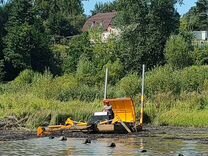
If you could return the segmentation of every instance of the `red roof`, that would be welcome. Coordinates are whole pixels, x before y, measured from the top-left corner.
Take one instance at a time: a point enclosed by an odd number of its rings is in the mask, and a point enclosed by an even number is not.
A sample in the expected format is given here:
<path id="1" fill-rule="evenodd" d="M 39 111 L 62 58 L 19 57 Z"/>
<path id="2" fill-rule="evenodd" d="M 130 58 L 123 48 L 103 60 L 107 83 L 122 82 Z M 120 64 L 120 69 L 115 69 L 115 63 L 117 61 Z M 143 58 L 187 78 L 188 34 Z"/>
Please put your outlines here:
<path id="1" fill-rule="evenodd" d="M 91 27 L 96 27 L 102 25 L 103 29 L 106 30 L 107 30 L 108 26 L 114 24 L 112 23 L 114 18 L 117 14 L 118 13 L 114 11 L 114 12 L 103 13 L 99 13 L 89 18 L 85 23 L 82 30 L 84 32 L 88 31 Z"/>

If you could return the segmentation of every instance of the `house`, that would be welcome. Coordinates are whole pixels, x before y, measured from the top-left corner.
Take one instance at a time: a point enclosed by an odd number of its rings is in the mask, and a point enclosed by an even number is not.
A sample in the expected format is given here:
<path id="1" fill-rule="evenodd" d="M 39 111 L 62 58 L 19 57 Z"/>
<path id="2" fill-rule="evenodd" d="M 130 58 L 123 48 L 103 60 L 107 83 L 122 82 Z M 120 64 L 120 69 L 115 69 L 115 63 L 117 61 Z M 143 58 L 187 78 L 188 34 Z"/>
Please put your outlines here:
<path id="1" fill-rule="evenodd" d="M 111 12 L 105 13 L 99 13 L 89 18 L 85 23 L 83 27 L 82 31 L 85 32 L 89 31 L 90 29 L 97 28 L 101 28 L 103 29 L 103 33 L 101 35 L 101 40 L 102 42 L 106 42 L 111 36 L 119 36 L 120 34 L 120 30 L 117 28 L 113 26 L 113 21 L 116 16 L 117 16 L 117 12 L 115 11 Z"/>
<path id="2" fill-rule="evenodd" d="M 192 41 L 193 45 L 201 47 L 207 46 L 208 44 L 208 31 L 193 31 L 193 36 L 194 34 L 195 39 Z"/>
<path id="3" fill-rule="evenodd" d="M 193 34 L 196 40 L 203 41 L 207 41 L 208 39 L 208 31 L 193 31 Z"/>

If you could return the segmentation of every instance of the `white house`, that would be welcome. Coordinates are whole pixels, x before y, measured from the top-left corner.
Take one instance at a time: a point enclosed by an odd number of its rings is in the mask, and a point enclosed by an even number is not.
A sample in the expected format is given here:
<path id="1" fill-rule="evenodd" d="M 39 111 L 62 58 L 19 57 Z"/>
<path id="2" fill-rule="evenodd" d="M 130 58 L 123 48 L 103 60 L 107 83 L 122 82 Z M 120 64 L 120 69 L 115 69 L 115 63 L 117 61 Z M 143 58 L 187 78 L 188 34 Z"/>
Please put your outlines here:
<path id="1" fill-rule="evenodd" d="M 208 40 L 208 31 L 193 31 L 194 36 L 196 40 L 204 41 Z"/>

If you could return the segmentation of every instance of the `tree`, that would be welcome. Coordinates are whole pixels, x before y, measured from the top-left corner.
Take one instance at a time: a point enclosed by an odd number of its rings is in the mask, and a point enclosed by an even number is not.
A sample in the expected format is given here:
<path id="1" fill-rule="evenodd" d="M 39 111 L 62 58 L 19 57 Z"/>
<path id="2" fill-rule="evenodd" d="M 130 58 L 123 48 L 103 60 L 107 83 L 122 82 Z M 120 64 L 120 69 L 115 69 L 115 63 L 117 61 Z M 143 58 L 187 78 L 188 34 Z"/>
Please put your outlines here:
<path id="1" fill-rule="evenodd" d="M 198 3 L 197 1 L 196 6 L 199 18 L 199 24 L 200 24 L 199 28 L 202 30 L 208 30 L 208 1 L 206 0 L 198 0 Z"/>
<path id="2" fill-rule="evenodd" d="M 34 8 L 33 4 L 33 0 L 13 0 L 11 3 L 11 7 L 8 21 L 6 26 L 7 34 L 4 40 L 5 46 L 4 50 L 3 50 L 5 61 L 6 80 L 12 80 L 22 71 L 26 69 L 32 69 L 36 71 L 42 72 L 49 68 L 54 64 L 50 63 L 53 61 L 53 56 L 49 49 L 49 40 L 43 26 L 43 22 L 37 14 L 36 10 Z"/>
<path id="3" fill-rule="evenodd" d="M 175 35 L 171 36 L 166 45 L 166 57 L 167 63 L 171 65 L 172 67 L 177 69 L 181 69 L 185 67 L 189 66 L 193 64 L 193 57 L 192 50 L 193 50 L 191 46 L 190 45 L 190 40 L 188 40 L 182 35 Z"/>
<path id="4" fill-rule="evenodd" d="M 8 11 L 9 5 L 4 5 L 6 6 L 0 6 L 0 80 L 3 80 L 4 76 L 4 59 L 3 48 L 4 50 L 3 38 L 4 38 L 6 34 L 5 25 L 8 19 Z"/>
<path id="5" fill-rule="evenodd" d="M 119 11 L 117 6 L 118 2 L 116 1 L 112 1 L 114 2 L 102 3 L 100 2 L 95 4 L 93 11 L 92 9 L 91 12 L 92 16 L 98 13 L 103 13 L 115 11 Z"/>
<path id="6" fill-rule="evenodd" d="M 17 76 L 19 72 L 27 68 L 30 68 L 31 64 L 30 52 L 33 47 L 31 38 L 32 24 L 34 23 L 34 19 L 32 5 L 32 1 L 22 0 L 14 0 L 11 4 L 11 8 L 9 18 L 7 25 L 7 29 L 8 33 L 6 36 L 5 40 L 4 40 L 6 48 L 4 50 L 6 70 L 7 74 L 6 77 L 10 80 Z"/>
<path id="7" fill-rule="evenodd" d="M 66 36 L 70 36 L 78 34 L 81 30 L 81 27 L 84 23 L 85 17 L 83 14 L 84 10 L 82 5 L 81 0 L 49 0 L 51 1 L 45 0 L 36 0 L 35 3 L 35 9 L 36 7 L 39 15 L 43 20 L 45 24 L 46 31 L 51 35 Z"/>
<path id="8" fill-rule="evenodd" d="M 77 69 L 77 65 L 79 61 L 81 56 L 84 55 L 90 60 L 92 60 L 92 48 L 88 34 L 89 33 L 84 33 L 79 36 L 74 37 L 71 41 L 69 45 L 67 55 L 65 60 L 64 58 L 64 67 L 63 67 L 65 72 L 68 73 L 75 72 Z"/>
<path id="9" fill-rule="evenodd" d="M 183 17 L 181 20 L 181 30 L 190 31 L 197 30 L 199 31 L 204 30 L 208 30 L 208 1 L 206 0 L 199 0 L 196 2 L 196 6 L 192 7 Z"/>
<path id="10" fill-rule="evenodd" d="M 131 0 L 129 1 L 119 0 L 119 7 L 122 10 L 119 14 L 117 19 L 115 23 L 119 26 L 124 30 L 123 37 L 123 43 L 125 46 L 124 50 L 121 56 L 121 62 L 124 62 L 124 66 L 127 73 L 132 71 L 133 72 L 140 72 L 141 70 L 142 64 L 146 64 L 149 69 L 156 67 L 155 66 L 164 64 L 165 59 L 164 58 L 164 48 L 165 44 L 171 33 L 176 33 L 179 25 L 179 15 L 175 9 L 174 6 L 176 2 L 173 0 Z"/>

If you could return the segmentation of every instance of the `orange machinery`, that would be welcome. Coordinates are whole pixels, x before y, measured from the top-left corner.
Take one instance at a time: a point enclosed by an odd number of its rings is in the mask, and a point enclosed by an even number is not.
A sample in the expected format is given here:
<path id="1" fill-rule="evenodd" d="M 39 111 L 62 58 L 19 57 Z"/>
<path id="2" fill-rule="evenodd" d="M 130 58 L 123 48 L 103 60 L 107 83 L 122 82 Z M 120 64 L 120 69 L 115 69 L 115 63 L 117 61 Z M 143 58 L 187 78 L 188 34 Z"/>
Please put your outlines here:
<path id="1" fill-rule="evenodd" d="M 114 113 L 114 118 L 110 119 L 107 113 L 108 112 L 95 112 L 90 121 L 88 122 L 78 122 L 74 121 L 69 118 L 66 121 L 65 125 L 58 125 L 46 127 L 39 127 L 37 131 L 37 135 L 40 136 L 45 136 L 53 134 L 57 132 L 65 131 L 72 132 L 82 131 L 82 132 L 103 133 L 124 133 L 126 132 L 131 133 L 136 131 L 142 128 L 143 116 L 143 112 L 141 112 L 141 116 L 142 120 L 140 118 L 140 123 L 137 123 L 136 116 L 135 104 L 131 98 L 120 98 L 116 99 L 107 99 L 103 101 L 104 103 L 108 102 L 112 107 L 112 109 Z"/>

